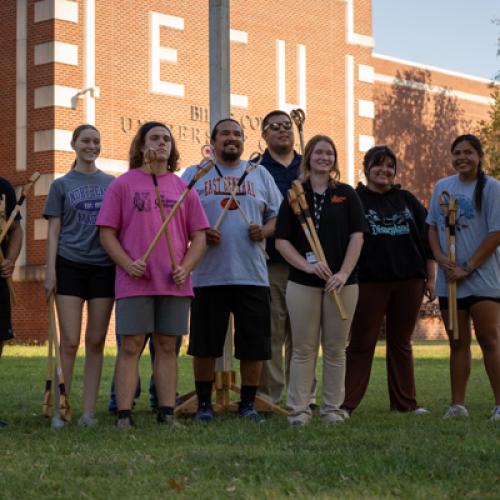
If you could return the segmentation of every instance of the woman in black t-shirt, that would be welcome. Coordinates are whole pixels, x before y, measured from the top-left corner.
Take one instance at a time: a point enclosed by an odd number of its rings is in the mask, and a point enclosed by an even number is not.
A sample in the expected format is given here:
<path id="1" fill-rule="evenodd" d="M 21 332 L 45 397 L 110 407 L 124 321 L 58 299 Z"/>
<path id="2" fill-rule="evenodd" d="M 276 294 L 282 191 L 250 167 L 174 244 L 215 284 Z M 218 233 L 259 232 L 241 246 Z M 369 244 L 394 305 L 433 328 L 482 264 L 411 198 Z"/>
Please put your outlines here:
<path id="1" fill-rule="evenodd" d="M 326 259 L 326 263 L 316 261 L 303 232 L 287 201 L 281 205 L 275 232 L 276 247 L 291 266 L 286 296 L 292 331 L 292 355 L 287 403 L 290 409 L 289 423 L 294 426 L 303 426 L 310 422 L 312 415 L 309 403 L 320 339 L 323 351 L 323 400 L 320 412 L 322 420 L 328 423 L 342 422 L 347 414 L 340 407 L 344 398 L 345 368 L 345 347 L 358 296 L 357 276 L 355 269 L 363 241 L 363 233 L 366 227 L 361 204 L 354 190 L 349 186 L 338 181 L 340 176 L 335 145 L 328 136 L 317 135 L 307 143 L 301 167 L 301 178 L 306 196 Z M 333 290 L 338 292 L 344 304 L 348 319 L 341 320 L 335 303 L 329 295 Z"/>
<path id="2" fill-rule="evenodd" d="M 424 293 L 430 298 L 434 298 L 435 266 L 428 242 L 425 222 L 427 209 L 410 193 L 394 185 L 396 170 L 396 156 L 387 146 L 377 146 L 367 152 L 364 159 L 364 171 L 367 181 L 366 187 L 360 183 L 357 192 L 363 204 L 370 231 L 366 236 L 359 263 L 359 299 L 352 326 L 350 342 L 347 351 L 346 395 L 343 408 L 350 413 L 360 404 L 368 385 L 376 344 L 384 317 L 386 318 L 387 366 L 390 406 L 392 410 L 420 414 L 429 413 L 423 408 L 417 406 L 416 397 L 411 339 Z"/>

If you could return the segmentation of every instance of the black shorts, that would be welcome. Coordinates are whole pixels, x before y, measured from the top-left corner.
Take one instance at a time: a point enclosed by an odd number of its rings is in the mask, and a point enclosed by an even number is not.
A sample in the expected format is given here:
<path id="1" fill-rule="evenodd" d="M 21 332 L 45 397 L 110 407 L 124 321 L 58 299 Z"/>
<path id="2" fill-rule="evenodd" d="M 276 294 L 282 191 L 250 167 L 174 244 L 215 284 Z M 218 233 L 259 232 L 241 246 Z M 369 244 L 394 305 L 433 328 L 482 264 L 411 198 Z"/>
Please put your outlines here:
<path id="1" fill-rule="evenodd" d="M 470 296 L 466 297 L 457 299 L 457 310 L 469 310 L 474 305 L 479 302 L 489 300 L 487 301 L 492 301 L 500 303 L 500 298 L 491 297 L 475 296 Z M 439 297 L 439 306 L 441 310 L 448 310 L 448 297 Z"/>
<path id="2" fill-rule="evenodd" d="M 57 255 L 56 262 L 56 277 L 57 283 L 56 290 L 58 295 L 66 295 L 79 297 L 85 300 L 97 298 L 114 298 L 115 274 L 115 266 L 102 266 L 82 264 L 74 262 Z"/>
<path id="3" fill-rule="evenodd" d="M 8 287 L 7 282 L 4 278 L 0 278 L 0 342 L 9 340 L 13 338 L 13 334 L 11 320 L 11 315 L 10 296 Z"/>
<path id="4" fill-rule="evenodd" d="M 222 357 L 230 313 L 234 314 L 235 330 L 234 340 L 235 344 L 235 358 L 242 360 L 266 360 L 271 359 L 270 292 L 268 287 L 245 285 L 226 285 L 194 288 L 194 299 L 191 306 L 190 327 L 190 337 L 188 354 L 200 357 Z"/>

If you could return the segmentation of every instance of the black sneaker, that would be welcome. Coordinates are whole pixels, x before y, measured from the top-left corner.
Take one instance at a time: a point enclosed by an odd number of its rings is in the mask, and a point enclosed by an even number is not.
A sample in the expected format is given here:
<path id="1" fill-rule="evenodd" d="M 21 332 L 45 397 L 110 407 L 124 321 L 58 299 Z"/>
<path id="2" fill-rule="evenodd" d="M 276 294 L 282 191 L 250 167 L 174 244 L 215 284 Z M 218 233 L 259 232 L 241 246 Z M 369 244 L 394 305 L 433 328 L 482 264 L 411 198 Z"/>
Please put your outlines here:
<path id="1" fill-rule="evenodd" d="M 212 405 L 210 402 L 201 402 L 199 406 L 195 416 L 195 420 L 204 423 L 208 423 L 214 420 L 214 413 Z"/>
<path id="2" fill-rule="evenodd" d="M 240 402 L 239 404 L 238 413 L 240 417 L 250 420 L 256 423 L 261 423 L 265 421 L 263 419 L 256 410 L 253 402 L 245 401 L 247 402 Z"/>
<path id="3" fill-rule="evenodd" d="M 0 429 L 2 429 L 8 426 L 7 422 L 0 420 Z"/>

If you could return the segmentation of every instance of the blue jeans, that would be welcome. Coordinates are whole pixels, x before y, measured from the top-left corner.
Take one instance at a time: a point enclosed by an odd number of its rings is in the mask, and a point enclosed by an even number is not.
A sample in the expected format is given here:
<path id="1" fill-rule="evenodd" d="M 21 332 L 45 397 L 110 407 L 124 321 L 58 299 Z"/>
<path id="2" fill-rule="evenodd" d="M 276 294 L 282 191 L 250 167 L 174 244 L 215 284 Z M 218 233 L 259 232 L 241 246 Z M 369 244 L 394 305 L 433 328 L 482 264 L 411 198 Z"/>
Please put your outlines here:
<path id="1" fill-rule="evenodd" d="M 151 375 L 149 385 L 149 395 L 150 407 L 154 410 L 158 408 L 158 403 L 155 385 L 153 375 Z M 114 377 L 113 378 L 110 391 L 110 398 L 108 404 L 108 411 L 114 413 L 117 411 L 116 395 Z M 153 372 L 153 367 L 155 356 L 153 340 L 151 335 L 146 336 L 141 356 L 149 340 L 149 348 L 151 364 L 151 369 Z M 135 399 L 139 399 L 141 392 L 141 379 L 139 377 L 135 395 Z M 178 356 L 182 342 L 182 336 L 178 336 L 176 343 L 176 354 Z M 117 352 L 119 352 L 121 344 L 121 335 L 116 335 Z"/>

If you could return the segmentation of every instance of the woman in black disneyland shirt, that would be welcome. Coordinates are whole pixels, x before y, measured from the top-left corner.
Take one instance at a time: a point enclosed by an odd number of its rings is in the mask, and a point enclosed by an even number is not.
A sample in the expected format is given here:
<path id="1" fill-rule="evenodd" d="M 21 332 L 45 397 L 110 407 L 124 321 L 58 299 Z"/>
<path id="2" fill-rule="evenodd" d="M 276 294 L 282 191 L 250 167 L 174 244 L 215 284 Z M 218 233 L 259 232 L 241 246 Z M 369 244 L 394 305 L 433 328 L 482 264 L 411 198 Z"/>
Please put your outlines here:
<path id="1" fill-rule="evenodd" d="M 350 413 L 360 404 L 368 385 L 376 343 L 384 316 L 386 320 L 387 353 L 386 358 L 389 393 L 391 410 L 424 414 L 428 411 L 417 406 L 411 339 L 424 293 L 430 298 L 434 298 L 435 264 L 428 244 L 425 224 L 426 210 L 413 194 L 394 185 L 396 170 L 396 156 L 387 146 L 377 146 L 367 152 L 364 159 L 364 171 L 368 185 L 359 184 L 356 190 L 363 204 L 366 218 L 371 232 L 366 236 L 359 263 L 359 299 L 352 325 L 350 342 L 347 351 L 346 393 L 343 408 Z"/>

